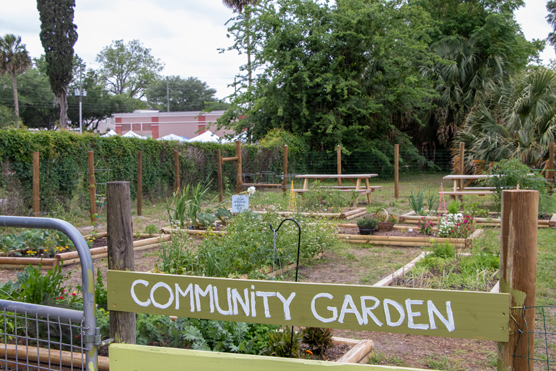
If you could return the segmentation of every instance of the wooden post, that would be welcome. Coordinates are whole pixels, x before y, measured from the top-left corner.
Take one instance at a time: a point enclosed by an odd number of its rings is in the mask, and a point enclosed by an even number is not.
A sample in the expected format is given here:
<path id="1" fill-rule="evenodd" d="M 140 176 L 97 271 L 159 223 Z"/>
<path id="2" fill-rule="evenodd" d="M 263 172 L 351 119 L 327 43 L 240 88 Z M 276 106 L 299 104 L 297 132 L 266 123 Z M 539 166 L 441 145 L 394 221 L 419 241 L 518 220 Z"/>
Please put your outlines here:
<path id="1" fill-rule="evenodd" d="M 35 218 L 40 216 L 40 175 L 39 152 L 33 152 L 33 210 Z"/>
<path id="2" fill-rule="evenodd" d="M 509 326 L 510 339 L 508 343 L 499 343 L 498 350 L 498 370 L 506 370 L 513 371 L 534 369 L 534 342 L 535 308 L 526 309 L 524 314 L 522 307 L 535 307 L 536 283 L 537 246 L 537 228 L 539 193 L 531 190 L 504 190 L 502 194 L 502 217 L 500 267 L 500 292 L 510 293 L 511 320 Z M 520 335 L 519 330 L 525 332 Z"/>
<path id="3" fill-rule="evenodd" d="M 242 190 L 242 162 L 241 147 L 241 143 L 240 141 L 236 141 L 236 159 L 237 157 L 236 166 L 236 171 L 237 175 L 236 184 L 236 192 L 239 194 Z"/>
<path id="4" fill-rule="evenodd" d="M 554 154 L 555 144 L 556 143 L 552 142 L 549 145 L 549 156 L 547 168 L 548 171 L 545 173 L 547 174 L 546 178 L 549 180 L 553 180 L 555 179 L 554 168 Z"/>
<path id="5" fill-rule="evenodd" d="M 341 147 L 339 144 L 337 147 L 337 174 L 340 175 L 342 174 L 341 161 Z M 337 181 L 338 182 L 338 186 L 341 186 L 341 180 L 339 177 Z"/>
<path id="6" fill-rule="evenodd" d="M 179 163 L 179 154 L 177 150 L 175 150 L 174 153 L 174 157 L 175 177 L 175 191 L 178 192 L 179 192 L 180 188 L 180 182 Z"/>
<path id="7" fill-rule="evenodd" d="M 287 194 L 287 184 L 288 164 L 288 146 L 284 144 L 283 161 L 283 195 L 286 196 Z"/>
<path id="8" fill-rule="evenodd" d="M 459 157 L 459 173 L 460 175 L 464 175 L 464 168 L 465 162 L 464 158 L 465 148 L 465 144 L 464 142 L 460 142 Z M 463 191 L 464 187 L 464 179 L 460 180 L 460 191 Z"/>
<path id="9" fill-rule="evenodd" d="M 107 182 L 107 243 L 108 265 L 108 270 L 117 270 L 134 271 L 133 231 L 131 213 L 130 190 L 130 182 Z M 120 343 L 135 344 L 136 340 L 136 314 L 127 312 L 110 311 L 110 336 Z"/>
<path id="10" fill-rule="evenodd" d="M 96 187 L 95 183 L 94 164 L 94 151 L 88 151 L 88 172 L 90 204 L 91 221 L 96 222 Z"/>
<path id="11" fill-rule="evenodd" d="M 394 162 L 395 192 L 395 198 L 398 199 L 399 197 L 399 144 L 395 144 Z"/>
<path id="12" fill-rule="evenodd" d="M 138 216 L 142 216 L 142 151 L 138 151 L 138 165 L 137 186 L 137 214 Z"/>
<path id="13" fill-rule="evenodd" d="M 219 202 L 223 202 L 223 181 L 222 166 L 222 162 L 221 149 L 217 150 L 217 166 L 218 182 Z"/>

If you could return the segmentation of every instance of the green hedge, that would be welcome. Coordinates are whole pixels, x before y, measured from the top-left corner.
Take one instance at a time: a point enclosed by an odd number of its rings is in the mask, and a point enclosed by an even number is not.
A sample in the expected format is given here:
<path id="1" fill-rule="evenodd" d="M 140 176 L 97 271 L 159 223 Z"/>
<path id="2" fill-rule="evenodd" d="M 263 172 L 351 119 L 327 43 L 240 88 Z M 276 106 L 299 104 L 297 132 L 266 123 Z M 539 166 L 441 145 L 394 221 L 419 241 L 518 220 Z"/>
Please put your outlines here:
<path id="1" fill-rule="evenodd" d="M 77 197 L 83 205 L 88 205 L 88 182 L 87 151 L 95 152 L 95 169 L 111 169 L 109 173 L 101 171 L 96 172 L 96 182 L 113 181 L 130 181 L 132 198 L 136 199 L 137 155 L 139 150 L 143 151 L 143 196 L 155 200 L 170 195 L 175 181 L 174 166 L 174 150 L 178 150 L 180 162 L 180 183 L 183 184 L 212 181 L 212 186 L 216 187 L 217 174 L 216 163 L 217 150 L 221 148 L 223 157 L 235 156 L 235 144 L 197 143 L 185 143 L 127 138 L 116 136 L 105 138 L 90 134 L 79 135 L 67 132 L 43 132 L 33 133 L 23 130 L 0 130 L 0 193 L 4 189 L 5 193 L 15 189 L 24 207 L 29 208 L 32 203 L 32 153 L 36 151 L 40 152 L 40 168 L 41 210 L 51 209 L 55 203 L 68 207 L 70 202 Z M 282 147 L 262 148 L 244 144 L 242 151 L 244 172 L 273 171 L 282 172 Z M 223 176 L 232 188 L 235 184 L 236 174 L 234 162 L 225 162 L 223 168 Z M 96 193 L 103 193 L 100 187 Z"/>
<path id="2" fill-rule="evenodd" d="M 217 183 L 216 155 L 219 148 L 225 158 L 235 156 L 235 144 L 197 143 L 185 143 L 127 138 L 116 136 L 104 138 L 91 134 L 82 135 L 66 132 L 43 131 L 34 133 L 23 130 L 0 130 L 0 199 L 16 200 L 20 208 L 29 210 L 32 204 L 32 152 L 40 151 L 40 190 L 42 211 L 54 211 L 61 207 L 67 211 L 71 205 L 88 208 L 88 182 L 87 151 L 94 151 L 97 184 L 109 181 L 130 181 L 132 198 L 136 199 L 137 152 L 143 150 L 143 194 L 146 199 L 159 200 L 168 196 L 172 193 L 175 180 L 173 151 L 178 149 L 180 162 L 180 184 L 210 183 L 215 190 Z M 336 151 L 309 152 L 301 139 L 280 131 L 274 131 L 257 145 L 242 145 L 242 170 L 244 174 L 266 172 L 281 174 L 283 170 L 283 145 L 288 143 L 288 174 L 312 173 L 317 174 L 336 174 Z M 380 178 L 389 178 L 393 176 L 393 144 L 386 142 L 369 142 L 368 147 L 342 155 L 342 173 L 378 173 Z M 409 143 L 400 146 L 400 165 L 409 167 L 413 171 L 439 171 L 439 167 L 419 153 L 413 145 Z M 235 190 L 236 173 L 235 162 L 225 162 L 223 166 L 224 185 L 231 191 Z M 272 179 L 267 177 L 266 182 L 282 182 L 280 177 Z M 97 194 L 105 193 L 103 186 L 98 184 Z M 7 209 L 0 203 L 0 213 Z M 98 169 L 111 169 L 104 172 Z M 246 178 L 249 183 L 253 178 Z"/>

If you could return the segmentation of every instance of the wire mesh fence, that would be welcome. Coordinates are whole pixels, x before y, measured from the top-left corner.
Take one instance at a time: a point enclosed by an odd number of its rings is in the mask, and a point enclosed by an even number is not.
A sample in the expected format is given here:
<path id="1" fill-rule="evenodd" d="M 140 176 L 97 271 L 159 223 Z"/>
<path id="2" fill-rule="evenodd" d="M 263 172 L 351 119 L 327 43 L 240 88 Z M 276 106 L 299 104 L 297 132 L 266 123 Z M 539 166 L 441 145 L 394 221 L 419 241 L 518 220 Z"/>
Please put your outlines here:
<path id="1" fill-rule="evenodd" d="M 58 308 L 51 308 L 40 306 L 35 306 L 27 304 L 27 308 L 13 309 L 14 303 L 9 304 L 13 307 L 9 309 L 2 305 L 3 309 L 0 315 L 2 322 L 0 326 L 0 335 L 3 339 L 3 343 L 0 349 L 0 367 L 7 370 L 86 370 L 84 341 L 83 343 L 84 326 L 82 318 L 82 312 Z M 33 306 L 40 309 L 37 311 L 33 310 Z M 44 313 L 52 310 L 52 314 Z"/>
<path id="2" fill-rule="evenodd" d="M 556 306 L 545 306 L 523 307 L 522 309 L 514 310 L 514 315 L 518 315 L 522 321 L 518 321 L 514 318 L 514 323 L 517 327 L 517 331 L 509 335 L 518 337 L 516 346 L 512 356 L 512 362 L 514 367 L 518 361 L 529 360 L 527 370 L 556 370 L 556 322 L 555 320 Z M 535 311 L 535 324 L 527 324 L 525 313 L 532 310 Z M 534 340 L 534 351 L 528 346 L 525 347 L 526 351 L 519 351 L 518 348 L 523 349 L 519 344 L 529 342 L 531 335 Z M 520 322 L 525 324 L 520 326 Z"/>

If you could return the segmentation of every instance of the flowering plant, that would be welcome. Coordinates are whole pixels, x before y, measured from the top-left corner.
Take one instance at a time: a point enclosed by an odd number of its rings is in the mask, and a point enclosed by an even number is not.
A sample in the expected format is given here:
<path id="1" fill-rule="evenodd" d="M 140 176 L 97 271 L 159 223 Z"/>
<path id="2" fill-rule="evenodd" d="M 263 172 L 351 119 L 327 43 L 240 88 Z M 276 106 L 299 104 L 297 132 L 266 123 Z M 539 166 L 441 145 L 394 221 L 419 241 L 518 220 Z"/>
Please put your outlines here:
<path id="1" fill-rule="evenodd" d="M 431 235 L 433 230 L 434 225 L 431 220 L 426 220 L 426 218 L 424 217 L 422 217 L 419 223 L 420 231 L 422 234 L 427 235 Z"/>
<path id="2" fill-rule="evenodd" d="M 468 215 L 464 215 L 461 213 L 456 214 L 448 214 L 444 217 L 440 219 L 439 226 L 439 237 L 458 238 L 466 238 L 474 231 L 473 218 Z"/>

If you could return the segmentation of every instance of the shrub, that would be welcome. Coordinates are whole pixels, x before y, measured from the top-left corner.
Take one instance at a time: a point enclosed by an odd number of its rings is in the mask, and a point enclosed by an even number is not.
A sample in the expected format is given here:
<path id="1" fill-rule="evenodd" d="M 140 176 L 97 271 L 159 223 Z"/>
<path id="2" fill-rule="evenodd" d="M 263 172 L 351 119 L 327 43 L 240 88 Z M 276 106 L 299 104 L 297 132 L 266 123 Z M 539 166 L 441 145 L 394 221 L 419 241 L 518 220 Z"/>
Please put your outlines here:
<path id="1" fill-rule="evenodd" d="M 324 355 L 327 349 L 333 345 L 332 338 L 332 330 L 327 328 L 323 328 L 307 327 L 302 332 L 303 337 L 302 342 L 308 345 L 312 353 L 318 355 Z"/>
<path id="2" fill-rule="evenodd" d="M 360 228 L 371 229 L 376 228 L 378 224 L 378 220 L 374 217 L 372 216 L 368 216 L 357 220 L 356 225 Z"/>

